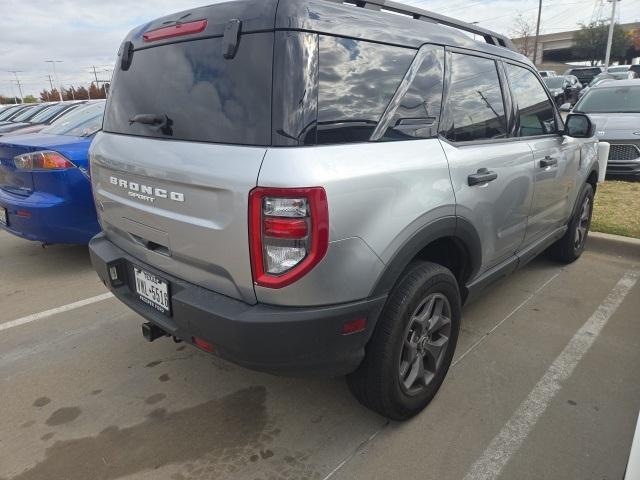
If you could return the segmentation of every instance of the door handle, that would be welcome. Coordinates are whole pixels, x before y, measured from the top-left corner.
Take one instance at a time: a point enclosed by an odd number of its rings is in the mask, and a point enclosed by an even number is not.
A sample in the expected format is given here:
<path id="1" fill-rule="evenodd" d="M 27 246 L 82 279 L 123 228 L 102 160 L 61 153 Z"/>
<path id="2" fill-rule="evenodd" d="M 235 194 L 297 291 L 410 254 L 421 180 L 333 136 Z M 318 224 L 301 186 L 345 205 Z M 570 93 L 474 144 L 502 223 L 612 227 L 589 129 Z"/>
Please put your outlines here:
<path id="1" fill-rule="evenodd" d="M 540 167 L 542 168 L 546 168 L 559 165 L 558 164 L 558 160 L 557 158 L 553 158 L 549 156 L 546 156 L 545 158 L 540 161 Z"/>
<path id="2" fill-rule="evenodd" d="M 474 174 L 468 176 L 468 185 L 473 186 L 490 182 L 498 178 L 498 174 L 485 168 L 481 168 Z"/>

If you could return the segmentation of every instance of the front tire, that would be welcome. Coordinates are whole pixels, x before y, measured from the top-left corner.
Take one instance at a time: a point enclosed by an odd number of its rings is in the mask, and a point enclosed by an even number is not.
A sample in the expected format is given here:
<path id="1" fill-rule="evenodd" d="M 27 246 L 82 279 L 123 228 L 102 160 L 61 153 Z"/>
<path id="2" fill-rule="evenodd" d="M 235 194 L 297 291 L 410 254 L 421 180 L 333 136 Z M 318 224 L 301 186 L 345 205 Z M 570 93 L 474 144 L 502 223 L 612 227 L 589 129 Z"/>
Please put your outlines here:
<path id="1" fill-rule="evenodd" d="M 371 340 L 366 350 L 365 358 L 359 368 L 347 378 L 351 391 L 363 405 L 393 420 L 405 420 L 417 414 L 429 404 L 439 389 L 451 364 L 458 337 L 461 318 L 461 300 L 458 284 L 453 274 L 443 266 L 429 262 L 415 262 L 410 265 L 392 291 L 379 319 Z"/>
<path id="2" fill-rule="evenodd" d="M 550 247 L 549 254 L 555 260 L 568 264 L 573 262 L 581 256 L 585 247 L 591 223 L 595 194 L 593 185 L 586 183 L 583 187 L 578 198 L 577 207 L 568 225 L 568 229 L 563 237 Z"/>

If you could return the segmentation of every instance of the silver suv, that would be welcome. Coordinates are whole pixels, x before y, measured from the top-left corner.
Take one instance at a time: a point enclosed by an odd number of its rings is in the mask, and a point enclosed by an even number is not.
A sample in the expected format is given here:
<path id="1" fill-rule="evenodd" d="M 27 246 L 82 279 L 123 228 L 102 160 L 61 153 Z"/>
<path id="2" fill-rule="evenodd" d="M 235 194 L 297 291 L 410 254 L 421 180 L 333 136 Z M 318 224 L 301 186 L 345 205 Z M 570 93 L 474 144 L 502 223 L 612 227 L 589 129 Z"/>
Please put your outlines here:
<path id="1" fill-rule="evenodd" d="M 451 363 L 460 327 L 462 304 L 491 282 L 510 273 L 547 249 L 564 263 L 578 259 L 584 248 L 598 176 L 597 145 L 588 116 L 570 114 L 565 124 L 533 65 L 497 33 L 429 12 L 379 0 L 238 0 L 192 10 L 156 20 L 131 32 L 121 47 L 102 131 L 90 149 L 93 190 L 103 231 L 90 244 L 93 266 L 118 299 L 148 320 L 142 330 L 149 341 L 166 335 L 250 368 L 286 374 L 348 375 L 349 386 L 363 404 L 393 419 L 405 419 L 417 413 L 433 399 Z M 464 31 L 481 36 L 479 43 Z"/>

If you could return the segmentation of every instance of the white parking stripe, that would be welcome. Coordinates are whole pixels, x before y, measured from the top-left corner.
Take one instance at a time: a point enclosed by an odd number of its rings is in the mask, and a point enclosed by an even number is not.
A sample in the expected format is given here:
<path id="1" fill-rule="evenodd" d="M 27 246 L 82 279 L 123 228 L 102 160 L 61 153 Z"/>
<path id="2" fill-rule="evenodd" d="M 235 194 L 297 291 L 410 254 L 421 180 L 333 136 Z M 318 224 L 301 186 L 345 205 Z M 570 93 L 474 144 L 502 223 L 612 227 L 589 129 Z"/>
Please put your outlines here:
<path id="1" fill-rule="evenodd" d="M 496 479 L 510 459 L 518 450 L 564 382 L 571 376 L 575 368 L 593 344 L 609 320 L 635 285 L 640 275 L 639 271 L 627 271 L 593 314 L 574 336 L 509 420 L 480 457 L 472 466 L 463 480 L 483 480 Z"/>
<path id="2" fill-rule="evenodd" d="M 0 331 L 6 330 L 11 328 L 41 320 L 62 313 L 79 308 L 111 298 L 114 295 L 110 292 L 82 300 L 69 304 L 38 313 L 0 324 Z"/>

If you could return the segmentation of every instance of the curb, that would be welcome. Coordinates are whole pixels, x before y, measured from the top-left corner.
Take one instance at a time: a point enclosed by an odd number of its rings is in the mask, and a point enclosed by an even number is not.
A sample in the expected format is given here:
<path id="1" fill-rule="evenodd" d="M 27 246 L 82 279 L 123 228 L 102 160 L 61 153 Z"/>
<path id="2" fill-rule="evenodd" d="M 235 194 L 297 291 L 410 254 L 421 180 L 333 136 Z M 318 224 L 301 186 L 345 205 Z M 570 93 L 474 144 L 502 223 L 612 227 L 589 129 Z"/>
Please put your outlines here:
<path id="1" fill-rule="evenodd" d="M 598 253 L 640 261 L 640 239 L 637 239 L 615 235 L 597 232 L 590 232 L 587 241 L 587 250 Z"/>

